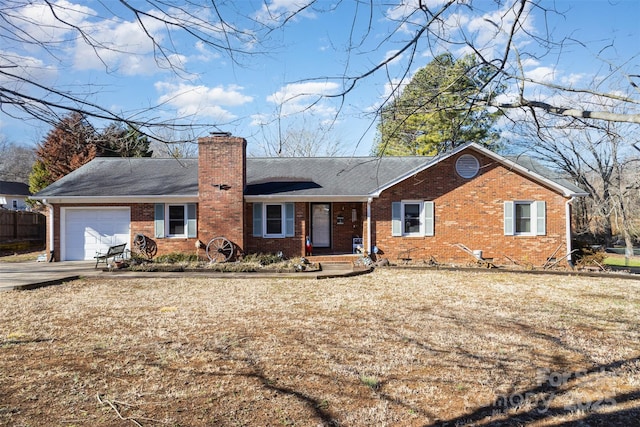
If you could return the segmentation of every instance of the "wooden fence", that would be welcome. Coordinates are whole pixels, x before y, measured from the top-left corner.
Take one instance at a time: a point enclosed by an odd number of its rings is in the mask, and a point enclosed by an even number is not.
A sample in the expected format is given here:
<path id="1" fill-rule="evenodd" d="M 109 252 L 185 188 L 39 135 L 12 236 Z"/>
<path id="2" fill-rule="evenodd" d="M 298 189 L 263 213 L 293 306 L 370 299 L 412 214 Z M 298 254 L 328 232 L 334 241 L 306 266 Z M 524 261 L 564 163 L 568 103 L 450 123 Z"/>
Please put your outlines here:
<path id="1" fill-rule="evenodd" d="M 28 241 L 41 241 L 44 246 L 46 235 L 46 217 L 39 213 L 23 211 L 4 210 L 0 209 L 0 243 Z"/>

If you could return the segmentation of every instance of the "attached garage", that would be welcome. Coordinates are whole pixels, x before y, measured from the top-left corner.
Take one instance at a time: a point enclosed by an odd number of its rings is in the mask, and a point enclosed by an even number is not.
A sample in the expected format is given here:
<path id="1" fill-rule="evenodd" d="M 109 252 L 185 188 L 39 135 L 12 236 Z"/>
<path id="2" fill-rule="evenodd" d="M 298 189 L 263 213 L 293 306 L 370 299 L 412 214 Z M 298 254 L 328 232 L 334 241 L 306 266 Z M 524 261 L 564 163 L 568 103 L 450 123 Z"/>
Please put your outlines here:
<path id="1" fill-rule="evenodd" d="M 110 246 L 130 242 L 130 229 L 131 215 L 130 208 L 114 207 L 93 207 L 91 208 L 62 208 L 60 221 L 61 225 L 60 259 L 64 261 L 93 260 L 97 252 L 106 252 Z"/>

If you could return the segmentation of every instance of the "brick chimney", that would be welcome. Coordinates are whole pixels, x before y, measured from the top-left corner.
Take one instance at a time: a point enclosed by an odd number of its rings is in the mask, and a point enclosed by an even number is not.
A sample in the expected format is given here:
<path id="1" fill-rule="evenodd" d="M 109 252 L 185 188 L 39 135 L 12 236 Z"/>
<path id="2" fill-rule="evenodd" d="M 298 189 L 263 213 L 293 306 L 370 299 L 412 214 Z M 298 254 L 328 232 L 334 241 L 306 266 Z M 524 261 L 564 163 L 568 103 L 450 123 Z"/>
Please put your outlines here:
<path id="1" fill-rule="evenodd" d="M 206 244 L 213 238 L 220 236 L 224 237 L 236 245 L 241 252 L 244 247 L 244 201 L 243 196 L 246 183 L 246 139 L 233 136 L 229 133 L 215 133 L 210 136 L 198 139 L 199 156 L 198 163 L 199 200 L 198 213 L 198 238 Z"/>

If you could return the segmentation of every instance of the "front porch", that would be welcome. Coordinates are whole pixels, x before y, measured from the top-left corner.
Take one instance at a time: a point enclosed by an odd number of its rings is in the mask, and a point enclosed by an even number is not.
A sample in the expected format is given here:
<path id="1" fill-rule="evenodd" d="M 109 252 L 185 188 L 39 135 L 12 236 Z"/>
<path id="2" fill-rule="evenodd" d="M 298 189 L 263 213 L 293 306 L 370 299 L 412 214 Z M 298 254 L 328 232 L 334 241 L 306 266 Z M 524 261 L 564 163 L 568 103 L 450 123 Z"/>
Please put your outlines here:
<path id="1" fill-rule="evenodd" d="M 342 257 L 346 260 L 353 260 L 366 250 L 365 242 L 366 204 L 361 202 L 311 202 L 305 205 L 305 226 L 303 232 L 309 239 L 312 249 L 310 254 L 305 246 L 305 255 L 322 256 L 330 256 L 334 261 L 338 257 Z"/>
<path id="2" fill-rule="evenodd" d="M 275 253 L 282 252 L 286 257 L 309 256 L 329 256 L 344 255 L 350 261 L 367 250 L 367 203 L 360 201 L 328 201 L 318 200 L 289 202 L 285 200 L 261 200 L 245 204 L 245 223 L 254 225 L 245 229 L 245 240 L 242 248 L 244 253 Z"/>

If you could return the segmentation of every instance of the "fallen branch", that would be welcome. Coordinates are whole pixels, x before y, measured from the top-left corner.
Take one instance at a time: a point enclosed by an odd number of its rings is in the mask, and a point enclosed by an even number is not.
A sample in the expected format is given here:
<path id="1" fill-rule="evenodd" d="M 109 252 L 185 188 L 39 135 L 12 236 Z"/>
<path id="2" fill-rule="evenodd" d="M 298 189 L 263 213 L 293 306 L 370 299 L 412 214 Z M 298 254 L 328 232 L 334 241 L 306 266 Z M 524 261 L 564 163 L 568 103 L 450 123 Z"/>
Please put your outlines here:
<path id="1" fill-rule="evenodd" d="M 129 417 L 123 417 L 117 408 L 112 402 L 105 398 L 105 399 L 101 398 L 100 394 L 98 392 L 97 394 L 97 398 L 99 402 L 103 405 L 106 403 L 107 404 L 115 411 L 117 415 L 121 420 L 133 422 L 136 426 L 140 427 L 144 427 L 138 421 L 133 418 Z"/>

